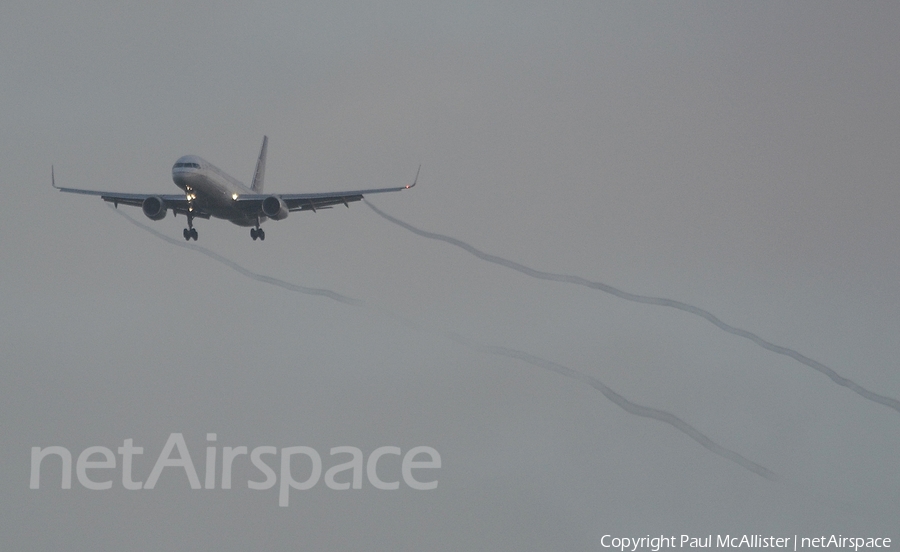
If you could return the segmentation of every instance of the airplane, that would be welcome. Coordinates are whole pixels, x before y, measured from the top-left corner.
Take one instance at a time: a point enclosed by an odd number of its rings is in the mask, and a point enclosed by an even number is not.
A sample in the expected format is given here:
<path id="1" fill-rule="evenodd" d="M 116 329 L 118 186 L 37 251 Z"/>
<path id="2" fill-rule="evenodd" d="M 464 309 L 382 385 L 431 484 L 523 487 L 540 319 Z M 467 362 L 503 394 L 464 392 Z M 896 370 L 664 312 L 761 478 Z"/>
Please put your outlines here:
<path id="1" fill-rule="evenodd" d="M 281 220 L 287 217 L 290 212 L 325 209 L 341 204 L 349 208 L 349 203 L 361 200 L 367 194 L 399 191 L 415 187 L 419 171 L 411 185 L 386 188 L 317 193 L 264 194 L 263 190 L 268 138 L 264 136 L 262 145 L 250 187 L 246 186 L 202 158 L 189 154 L 178 159 L 172 168 L 172 177 L 176 186 L 183 190 L 185 194 L 161 194 L 120 193 L 61 187 L 55 185 L 55 174 L 51 166 L 51 182 L 53 187 L 63 192 L 98 196 L 105 201 L 118 205 L 140 206 L 147 217 L 155 221 L 163 219 L 170 208 L 175 215 L 182 214 L 187 217 L 187 228 L 182 232 L 185 240 L 198 240 L 197 230 L 193 226 L 194 218 L 221 218 L 240 226 L 251 227 L 250 234 L 253 240 L 265 240 L 265 233 L 261 225 L 266 219 Z"/>

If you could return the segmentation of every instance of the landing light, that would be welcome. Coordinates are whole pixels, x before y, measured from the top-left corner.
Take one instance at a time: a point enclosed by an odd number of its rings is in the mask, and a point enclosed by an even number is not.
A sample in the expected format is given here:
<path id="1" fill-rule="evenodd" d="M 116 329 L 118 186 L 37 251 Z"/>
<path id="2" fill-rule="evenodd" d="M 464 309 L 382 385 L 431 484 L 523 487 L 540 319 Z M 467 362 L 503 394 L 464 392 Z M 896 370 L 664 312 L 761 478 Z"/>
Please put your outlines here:
<path id="1" fill-rule="evenodd" d="M 235 200 L 237 200 L 238 196 L 237 192 L 232 194 L 232 199 Z"/>

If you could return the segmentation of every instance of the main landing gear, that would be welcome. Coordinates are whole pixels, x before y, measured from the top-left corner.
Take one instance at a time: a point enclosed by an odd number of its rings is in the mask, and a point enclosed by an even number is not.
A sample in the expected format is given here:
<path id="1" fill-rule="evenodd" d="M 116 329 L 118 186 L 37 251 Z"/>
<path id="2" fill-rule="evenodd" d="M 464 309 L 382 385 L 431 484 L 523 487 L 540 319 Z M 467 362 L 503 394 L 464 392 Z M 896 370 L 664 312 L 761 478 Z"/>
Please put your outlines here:
<path id="1" fill-rule="evenodd" d="M 258 239 L 262 241 L 265 239 L 265 234 L 264 230 L 260 226 L 260 218 L 257 216 L 256 221 L 255 228 L 251 228 L 250 233 L 251 237 L 254 241 Z"/>

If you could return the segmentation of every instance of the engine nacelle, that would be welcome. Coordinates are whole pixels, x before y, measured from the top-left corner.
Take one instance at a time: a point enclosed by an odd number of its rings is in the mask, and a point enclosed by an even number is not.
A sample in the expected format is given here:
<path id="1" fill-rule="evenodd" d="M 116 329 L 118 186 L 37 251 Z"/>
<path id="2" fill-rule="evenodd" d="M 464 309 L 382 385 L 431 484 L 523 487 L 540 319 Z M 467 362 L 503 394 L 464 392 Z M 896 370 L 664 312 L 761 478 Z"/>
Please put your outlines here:
<path id="1" fill-rule="evenodd" d="M 285 218 L 289 215 L 289 210 L 285 202 L 277 196 L 272 195 L 267 197 L 262 201 L 261 208 L 263 214 L 267 217 L 274 220 L 280 220 Z"/>
<path id="2" fill-rule="evenodd" d="M 167 213 L 167 207 L 163 199 L 157 196 L 149 196 L 142 203 L 142 209 L 145 215 L 152 220 L 157 221 L 163 219 Z"/>

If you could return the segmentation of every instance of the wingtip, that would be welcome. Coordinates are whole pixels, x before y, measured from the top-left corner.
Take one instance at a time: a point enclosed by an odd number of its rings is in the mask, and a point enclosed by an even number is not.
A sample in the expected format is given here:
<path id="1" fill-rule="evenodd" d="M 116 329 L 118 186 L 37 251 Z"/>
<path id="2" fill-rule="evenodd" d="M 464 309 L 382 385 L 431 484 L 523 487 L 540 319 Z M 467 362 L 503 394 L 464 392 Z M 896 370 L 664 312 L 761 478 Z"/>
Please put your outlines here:
<path id="1" fill-rule="evenodd" d="M 55 174 L 54 167 L 51 163 L 51 184 L 53 188 L 59 189 L 55 184 Z"/>
<path id="2" fill-rule="evenodd" d="M 420 170 L 421 170 L 421 164 L 420 164 L 417 170 L 416 177 L 415 175 L 414 181 L 412 184 L 407 186 L 406 188 L 409 189 L 415 186 L 416 185 Z"/>

